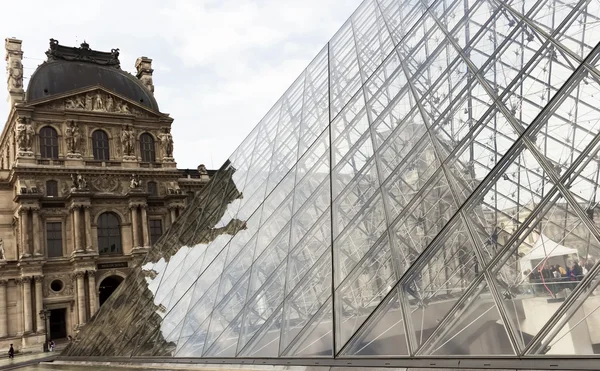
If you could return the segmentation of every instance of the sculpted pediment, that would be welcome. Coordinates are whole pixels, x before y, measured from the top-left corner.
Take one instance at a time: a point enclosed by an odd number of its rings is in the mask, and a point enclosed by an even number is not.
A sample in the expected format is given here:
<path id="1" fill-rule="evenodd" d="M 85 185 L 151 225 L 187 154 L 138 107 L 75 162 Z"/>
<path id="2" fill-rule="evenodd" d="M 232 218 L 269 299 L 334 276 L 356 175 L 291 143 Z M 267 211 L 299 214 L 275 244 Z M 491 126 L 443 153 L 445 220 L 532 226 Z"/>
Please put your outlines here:
<path id="1" fill-rule="evenodd" d="M 160 115 L 136 103 L 118 96 L 101 88 L 95 89 L 54 99 L 50 101 L 42 102 L 31 105 L 43 109 L 61 111 L 82 111 L 111 113 L 133 115 L 139 117 L 158 117 Z"/>

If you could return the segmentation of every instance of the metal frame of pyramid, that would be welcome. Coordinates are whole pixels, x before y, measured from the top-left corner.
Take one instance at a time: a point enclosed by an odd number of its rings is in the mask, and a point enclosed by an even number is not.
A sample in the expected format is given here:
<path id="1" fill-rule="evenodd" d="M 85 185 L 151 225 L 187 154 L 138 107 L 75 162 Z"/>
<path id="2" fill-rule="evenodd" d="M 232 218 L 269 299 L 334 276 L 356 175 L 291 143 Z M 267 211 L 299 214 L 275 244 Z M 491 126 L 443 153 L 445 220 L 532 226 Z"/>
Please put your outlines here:
<path id="1" fill-rule="evenodd" d="M 365 0 L 239 147 L 199 195 L 64 352 L 64 356 L 106 359 L 158 359 L 175 362 L 408 366 L 457 366 L 457 358 L 472 365 L 541 367 L 549 360 L 586 369 L 586 360 L 595 356 L 592 338 L 588 347 L 569 347 L 565 340 L 581 337 L 582 326 L 571 323 L 599 285 L 600 225 L 595 219 L 600 168 L 599 56 L 600 5 L 597 1 L 407 0 Z M 524 255 L 541 232 L 558 244 L 577 249 L 579 256 L 564 256 L 563 266 L 582 258 L 587 272 L 573 280 L 529 279 L 532 271 L 543 272 L 551 263 L 552 251 L 524 271 Z"/>

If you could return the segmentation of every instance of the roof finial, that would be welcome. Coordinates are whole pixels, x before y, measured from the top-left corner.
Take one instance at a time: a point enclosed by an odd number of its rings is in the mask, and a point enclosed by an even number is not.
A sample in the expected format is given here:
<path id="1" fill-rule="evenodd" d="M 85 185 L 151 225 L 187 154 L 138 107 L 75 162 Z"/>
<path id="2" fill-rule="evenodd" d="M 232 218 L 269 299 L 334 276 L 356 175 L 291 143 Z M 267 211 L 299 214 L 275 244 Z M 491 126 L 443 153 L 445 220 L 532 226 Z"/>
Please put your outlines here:
<path id="1" fill-rule="evenodd" d="M 81 48 L 83 49 L 90 50 L 89 44 L 85 41 L 85 38 L 82 44 L 81 43 Z"/>

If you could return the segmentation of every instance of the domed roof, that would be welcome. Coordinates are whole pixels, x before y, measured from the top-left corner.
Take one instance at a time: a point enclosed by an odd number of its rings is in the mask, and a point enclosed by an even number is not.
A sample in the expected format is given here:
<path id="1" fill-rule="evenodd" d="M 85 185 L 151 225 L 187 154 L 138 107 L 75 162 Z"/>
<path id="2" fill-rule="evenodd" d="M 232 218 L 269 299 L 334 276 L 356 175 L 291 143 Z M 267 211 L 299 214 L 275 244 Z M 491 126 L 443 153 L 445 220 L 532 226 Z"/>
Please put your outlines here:
<path id="1" fill-rule="evenodd" d="M 88 44 L 83 43 L 80 48 L 67 47 L 59 45 L 57 40 L 50 39 L 50 48 L 46 53 L 48 60 L 38 67 L 29 80 L 26 96 L 28 102 L 47 98 L 78 89 L 99 85 L 124 97 L 136 102 L 153 110 L 159 111 L 157 102 L 151 92 L 134 76 L 120 69 L 120 63 L 118 59 L 119 49 L 113 49 L 110 53 L 91 50 Z"/>

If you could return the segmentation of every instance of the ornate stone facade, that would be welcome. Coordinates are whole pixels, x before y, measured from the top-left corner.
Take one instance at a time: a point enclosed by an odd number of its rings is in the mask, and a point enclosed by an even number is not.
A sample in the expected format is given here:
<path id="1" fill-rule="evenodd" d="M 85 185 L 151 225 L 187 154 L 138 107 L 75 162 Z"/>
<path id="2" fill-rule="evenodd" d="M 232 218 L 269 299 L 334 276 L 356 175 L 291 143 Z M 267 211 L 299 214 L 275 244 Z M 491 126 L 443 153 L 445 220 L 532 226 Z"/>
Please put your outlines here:
<path id="1" fill-rule="evenodd" d="M 51 328 L 58 333 L 48 335 L 53 338 L 75 336 L 134 264 L 141 262 L 154 240 L 172 224 L 187 203 L 206 184 L 213 172 L 201 165 L 196 169 L 177 169 L 173 156 L 172 117 L 159 112 L 153 96 L 152 60 L 143 56 L 136 61 L 137 78 L 121 70 L 118 48 L 108 53 L 92 51 L 86 43 L 79 48 L 64 47 L 51 39 L 47 63 L 40 66 L 30 78 L 27 90 L 23 89 L 21 40 L 6 39 L 7 87 L 11 97 L 9 117 L 0 137 L 0 349 L 12 342 L 18 348 L 34 347 L 41 349 L 47 326 L 38 314 L 43 309 L 50 310 Z M 38 92 L 40 77 L 57 80 L 57 76 L 42 76 L 55 64 L 63 64 L 61 71 L 68 71 L 71 64 L 79 64 L 88 69 L 98 68 L 98 82 L 86 75 L 85 82 L 71 81 L 71 90 Z M 76 75 L 66 75 L 61 80 L 75 79 Z"/>

